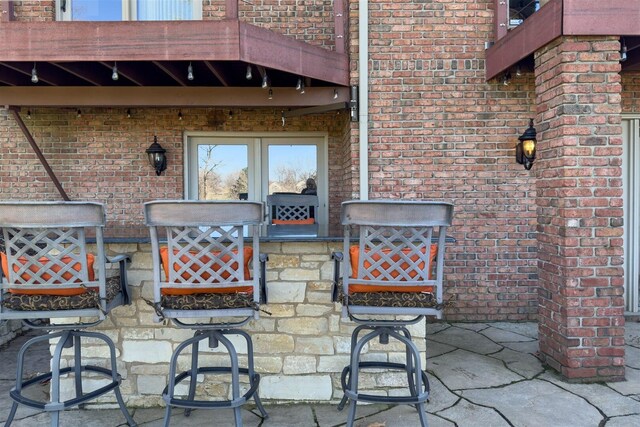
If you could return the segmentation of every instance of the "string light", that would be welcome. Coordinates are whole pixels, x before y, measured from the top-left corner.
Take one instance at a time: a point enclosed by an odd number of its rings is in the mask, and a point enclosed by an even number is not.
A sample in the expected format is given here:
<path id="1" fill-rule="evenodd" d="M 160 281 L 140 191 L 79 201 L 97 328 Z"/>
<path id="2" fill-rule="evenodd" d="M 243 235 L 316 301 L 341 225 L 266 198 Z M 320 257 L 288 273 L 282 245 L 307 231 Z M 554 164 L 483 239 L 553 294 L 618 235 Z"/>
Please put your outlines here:
<path id="1" fill-rule="evenodd" d="M 182 110 L 179 110 L 178 117 L 178 118 L 181 122 L 183 119 L 183 115 L 181 111 Z"/>
<path id="2" fill-rule="evenodd" d="M 252 69 L 250 65 L 247 65 L 247 67 L 245 77 L 247 80 L 251 80 L 252 78 Z"/>
<path id="3" fill-rule="evenodd" d="M 187 79 L 190 81 L 194 80 L 193 68 L 191 62 L 190 62 L 188 66 Z"/>
<path id="4" fill-rule="evenodd" d="M 298 91 L 300 91 L 301 90 L 303 86 L 302 79 L 299 77 L 297 81 L 296 88 L 294 88 Z"/>
<path id="5" fill-rule="evenodd" d="M 37 84 L 39 81 L 39 79 L 37 73 L 36 64 L 34 61 L 34 65 L 32 69 L 31 76 L 31 81 L 33 84 Z"/>
<path id="6" fill-rule="evenodd" d="M 273 98 L 273 90 L 270 88 L 269 87 L 268 98 L 270 100 L 274 99 Z"/>
<path id="7" fill-rule="evenodd" d="M 119 74 L 117 66 L 117 62 L 114 62 L 114 65 L 112 69 L 112 75 L 111 77 L 113 81 L 117 81 L 119 78 Z"/>
<path id="8" fill-rule="evenodd" d="M 625 62 L 627 59 L 627 47 L 624 39 L 622 36 L 621 41 L 620 57 L 619 62 Z"/>
<path id="9" fill-rule="evenodd" d="M 269 79 L 267 74 L 265 73 L 262 79 L 262 83 L 261 87 L 264 89 L 266 89 L 269 85 Z"/>
<path id="10" fill-rule="evenodd" d="M 506 72 L 503 76 L 502 80 L 502 84 L 505 86 L 508 86 L 510 83 L 511 76 L 509 72 Z"/>

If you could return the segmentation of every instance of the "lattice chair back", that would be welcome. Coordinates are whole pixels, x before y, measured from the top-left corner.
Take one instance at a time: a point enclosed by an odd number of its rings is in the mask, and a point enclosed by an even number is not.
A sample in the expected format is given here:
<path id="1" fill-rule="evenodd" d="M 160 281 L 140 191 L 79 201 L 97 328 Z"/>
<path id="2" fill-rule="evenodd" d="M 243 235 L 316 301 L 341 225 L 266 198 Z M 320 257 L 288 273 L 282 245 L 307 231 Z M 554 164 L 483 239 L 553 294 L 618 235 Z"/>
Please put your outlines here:
<path id="1" fill-rule="evenodd" d="M 341 220 L 344 227 L 344 249 L 342 263 L 342 295 L 344 317 L 362 314 L 433 315 L 441 319 L 443 302 L 443 269 L 447 228 L 452 224 L 453 204 L 437 202 L 380 200 L 382 201 L 351 201 L 343 203 Z M 351 234 L 353 228 L 357 232 L 358 244 L 352 245 Z"/>
<path id="2" fill-rule="evenodd" d="M 182 318 L 231 316 L 259 318 L 257 309 L 261 295 L 259 263 L 259 250 L 258 227 L 261 222 L 263 207 L 262 203 L 245 201 L 220 202 L 206 201 L 156 201 L 145 204 L 145 220 L 150 229 L 153 256 L 154 304 L 158 316 L 175 319 Z M 244 234 L 248 231 L 251 236 L 246 244 Z M 166 236 L 166 245 L 159 240 Z"/>
<path id="3" fill-rule="evenodd" d="M 317 195 L 274 194 L 267 196 L 267 205 L 271 224 L 284 224 L 288 225 L 303 224 L 314 224 L 318 222 L 314 219 L 317 215 L 319 203 Z"/>
<path id="4" fill-rule="evenodd" d="M 0 295 L 0 318 L 12 318 L 29 319 L 84 316 L 103 320 L 111 307 L 124 303 L 122 294 L 117 295 L 119 287 L 110 296 L 107 291 L 103 231 L 105 220 L 104 206 L 98 203 L 77 202 L 0 202 L 0 223 L 5 248 L 1 255 L 2 261 L 2 291 Z M 96 238 L 96 251 L 93 255 L 87 249 L 87 233 Z"/>

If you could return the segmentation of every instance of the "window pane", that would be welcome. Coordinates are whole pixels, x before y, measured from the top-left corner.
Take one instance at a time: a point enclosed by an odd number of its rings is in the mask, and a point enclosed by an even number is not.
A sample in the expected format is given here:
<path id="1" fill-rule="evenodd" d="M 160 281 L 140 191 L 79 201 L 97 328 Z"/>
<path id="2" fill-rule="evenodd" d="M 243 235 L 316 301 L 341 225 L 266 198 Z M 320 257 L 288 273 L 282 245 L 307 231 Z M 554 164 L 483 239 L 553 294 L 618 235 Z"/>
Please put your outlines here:
<path id="1" fill-rule="evenodd" d="M 137 0 L 137 12 L 138 20 L 189 20 L 193 18 L 193 4 L 192 0 Z"/>
<path id="2" fill-rule="evenodd" d="M 72 10 L 72 19 L 76 21 L 122 21 L 122 0 L 74 0 L 71 2 Z"/>
<path id="3" fill-rule="evenodd" d="M 306 179 L 311 178 L 317 182 L 317 145 L 269 145 L 268 152 L 268 163 L 269 183 L 268 194 L 278 193 L 301 193 L 306 186 Z"/>
<path id="4" fill-rule="evenodd" d="M 248 145 L 209 145 L 203 144 L 198 146 L 198 199 L 203 200 L 231 200 L 246 199 L 248 194 Z"/>

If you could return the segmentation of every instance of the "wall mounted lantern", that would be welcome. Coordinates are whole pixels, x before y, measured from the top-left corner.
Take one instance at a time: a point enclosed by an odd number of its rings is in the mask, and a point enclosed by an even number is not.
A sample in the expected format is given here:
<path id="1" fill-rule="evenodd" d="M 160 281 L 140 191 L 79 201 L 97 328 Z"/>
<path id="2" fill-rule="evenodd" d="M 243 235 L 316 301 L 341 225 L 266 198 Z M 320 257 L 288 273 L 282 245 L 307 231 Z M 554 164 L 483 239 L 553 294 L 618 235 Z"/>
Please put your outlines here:
<path id="1" fill-rule="evenodd" d="M 533 119 L 530 119 L 529 128 L 519 137 L 519 141 L 516 146 L 516 160 L 518 164 L 523 164 L 526 170 L 530 170 L 535 160 L 536 152 L 536 145 L 537 141 L 536 136 L 536 130 L 533 125 Z"/>
<path id="2" fill-rule="evenodd" d="M 158 176 L 167 168 L 166 150 L 160 146 L 157 141 L 157 136 L 154 136 L 154 141 L 151 145 L 146 151 L 148 156 L 149 162 L 156 172 Z"/>

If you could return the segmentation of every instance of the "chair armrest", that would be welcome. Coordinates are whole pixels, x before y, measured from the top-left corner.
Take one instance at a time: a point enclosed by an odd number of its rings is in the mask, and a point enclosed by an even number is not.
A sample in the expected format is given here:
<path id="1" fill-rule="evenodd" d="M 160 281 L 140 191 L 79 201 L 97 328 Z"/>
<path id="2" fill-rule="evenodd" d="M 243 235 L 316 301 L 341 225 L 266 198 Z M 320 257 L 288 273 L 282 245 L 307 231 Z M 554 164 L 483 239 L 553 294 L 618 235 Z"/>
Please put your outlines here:
<path id="1" fill-rule="evenodd" d="M 131 262 L 131 256 L 127 254 L 116 254 L 118 255 L 110 256 L 106 256 L 107 262 L 108 263 L 115 263 L 124 261 Z"/>
<path id="2" fill-rule="evenodd" d="M 118 254 L 113 256 L 106 256 L 107 263 L 114 264 L 119 262 L 119 271 L 121 290 L 123 294 L 124 305 L 131 305 L 131 294 L 128 283 L 127 276 L 126 266 L 127 262 L 131 262 L 131 256 L 127 254 Z"/>
<path id="3" fill-rule="evenodd" d="M 259 254 L 260 268 L 260 303 L 264 303 L 264 304 L 268 303 L 267 289 L 266 284 L 266 263 L 268 260 L 268 254 L 261 253 Z"/>
<path id="4" fill-rule="evenodd" d="M 344 258 L 344 254 L 341 252 L 332 252 L 332 258 L 334 261 L 334 278 L 332 288 L 332 302 L 337 302 L 338 300 L 339 289 L 338 289 L 340 277 L 340 265 Z"/>

